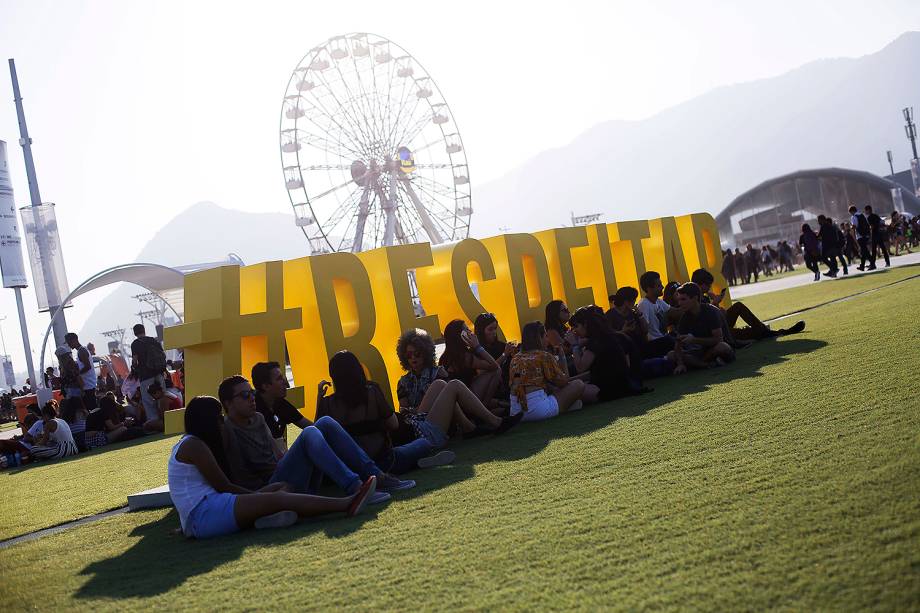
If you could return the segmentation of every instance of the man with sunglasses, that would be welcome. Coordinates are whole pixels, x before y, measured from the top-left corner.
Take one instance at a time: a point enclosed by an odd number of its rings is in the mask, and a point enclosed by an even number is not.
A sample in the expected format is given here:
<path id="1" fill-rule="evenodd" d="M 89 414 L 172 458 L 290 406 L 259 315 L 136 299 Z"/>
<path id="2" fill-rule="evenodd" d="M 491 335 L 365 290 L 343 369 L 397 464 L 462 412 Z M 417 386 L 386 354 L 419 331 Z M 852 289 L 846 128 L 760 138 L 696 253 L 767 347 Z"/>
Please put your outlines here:
<path id="1" fill-rule="evenodd" d="M 377 476 L 378 490 L 370 499 L 369 504 L 384 502 L 390 498 L 389 491 L 413 488 L 416 482 L 409 480 L 404 481 L 384 473 L 354 441 L 348 433 L 332 418 L 324 417 L 304 429 L 286 453 L 276 442 L 263 417 L 256 409 L 256 393 L 242 375 L 235 375 L 224 380 L 219 386 L 218 395 L 226 413 L 222 434 L 231 480 L 238 485 L 251 489 L 259 489 L 270 483 L 286 482 L 294 492 L 313 493 L 319 487 L 323 475 L 327 476 L 348 494 L 354 493 L 369 476 Z"/>

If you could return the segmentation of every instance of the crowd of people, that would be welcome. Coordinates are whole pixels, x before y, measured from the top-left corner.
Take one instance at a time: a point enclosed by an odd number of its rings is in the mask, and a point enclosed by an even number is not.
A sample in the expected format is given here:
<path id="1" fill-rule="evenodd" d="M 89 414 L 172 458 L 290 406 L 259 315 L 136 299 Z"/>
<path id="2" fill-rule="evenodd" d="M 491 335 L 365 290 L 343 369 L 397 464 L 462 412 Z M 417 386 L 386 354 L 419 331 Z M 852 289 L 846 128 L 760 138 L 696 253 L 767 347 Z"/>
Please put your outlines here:
<path id="1" fill-rule="evenodd" d="M 655 377 L 678 376 L 690 370 L 718 367 L 735 360 L 737 351 L 758 340 L 802 331 L 806 325 L 801 321 L 788 329 L 774 331 L 739 301 L 725 306 L 726 291 L 713 292 L 714 275 L 699 268 L 687 283 L 663 283 L 660 274 L 650 270 L 639 277 L 639 288 L 621 287 L 610 297 L 607 311 L 594 304 L 571 311 L 561 299 L 546 304 L 543 321 L 526 322 L 520 330 L 503 330 L 495 314 L 483 313 L 475 318 L 472 329 L 462 319 L 449 322 L 442 332 L 443 348 L 439 356 L 435 340 L 423 329 L 406 330 L 394 348 L 404 373 L 397 382 L 395 404 L 381 382 L 369 381 L 359 360 L 352 352 L 340 351 L 329 360 L 329 379 L 318 382 L 314 421 L 306 418 L 287 399 L 288 382 L 283 366 L 276 362 L 257 363 L 246 378 L 236 374 L 220 382 L 215 397 L 197 396 L 187 404 L 184 416 L 185 435 L 175 444 L 168 460 L 168 482 L 183 532 L 189 537 L 208 538 L 250 527 L 277 527 L 292 524 L 297 518 L 339 512 L 355 515 L 366 505 L 386 502 L 394 492 L 415 487 L 415 480 L 401 478 L 408 472 L 453 463 L 456 454 L 448 448 L 455 440 L 501 435 L 523 422 L 547 420 L 598 403 L 654 391 L 646 383 Z M 132 385 L 123 384 L 123 403 L 111 389 L 97 396 L 87 356 L 76 335 L 68 335 L 68 350 L 59 352 L 63 401 L 30 407 L 18 438 L 0 443 L 5 464 L 72 456 L 84 450 L 162 430 L 164 411 L 182 406 L 181 396 L 169 391 L 164 350 L 137 325 L 132 350 Z M 319 496 L 324 477 L 337 488 L 338 496 Z M 289 425 L 301 430 L 291 445 L 286 438 Z"/>
<path id="2" fill-rule="evenodd" d="M 179 368 L 178 384 L 182 383 L 182 366 L 170 364 L 158 339 L 147 336 L 143 324 L 134 327 L 135 339 L 132 343 L 132 363 L 129 375 L 122 380 L 110 368 L 97 373 L 94 357 L 95 351 L 91 344 L 84 346 L 76 333 L 66 333 L 64 344 L 55 350 L 59 365 L 57 374 L 51 366 L 43 373 L 46 389 L 60 391 L 61 401 L 51 400 L 43 404 L 33 403 L 26 407 L 26 417 L 19 422 L 20 434 L 11 439 L 0 442 L 0 467 L 12 467 L 34 461 L 67 457 L 116 442 L 164 431 L 164 411 L 181 408 L 184 404 L 181 387 L 175 384 L 169 366 Z M 4 411 L 13 413 L 12 394 L 3 398 Z"/>
<path id="3" fill-rule="evenodd" d="M 730 287 L 759 281 L 761 276 L 770 277 L 776 274 L 794 270 L 795 265 L 803 264 L 814 273 L 816 282 L 822 275 L 833 278 L 837 277 L 841 269 L 846 276 L 854 260 L 860 259 L 859 270 L 875 269 L 877 259 L 884 258 L 886 266 L 890 266 L 890 256 L 913 252 L 911 248 L 920 246 L 920 216 L 913 217 L 893 211 L 887 221 L 874 212 L 871 206 L 865 206 L 862 212 L 851 205 L 849 220 L 838 222 L 824 215 L 819 215 L 816 220 L 817 228 L 808 223 L 802 224 L 800 239 L 792 244 L 785 240 L 757 247 L 749 243 L 744 251 L 739 248 L 723 251 L 722 273 Z M 827 264 L 828 270 L 822 274 L 818 268 L 821 263 Z"/>
<path id="4" fill-rule="evenodd" d="M 639 280 L 640 289 L 625 286 L 609 297 L 610 309 L 585 305 L 572 312 L 562 300 L 547 303 L 544 320 L 525 323 L 520 331 L 520 342 L 507 341 L 513 331 L 503 329 L 494 314 L 484 312 L 475 318 L 472 330 L 462 319 L 449 322 L 443 331 L 443 351 L 438 355 L 435 339 L 421 329 L 406 330 L 396 342 L 396 353 L 404 372 L 397 383 L 395 408 L 380 382 L 369 381 L 358 358 L 348 350 L 335 353 L 329 363 L 330 380 L 317 383 L 315 422 L 307 419 L 286 399 L 287 381 L 281 364 L 267 361 L 253 366 L 249 379 L 237 374 L 220 382 L 215 397 L 197 396 L 189 402 L 185 412 L 185 435 L 174 447 L 168 462 L 168 481 L 183 532 L 189 537 L 208 538 L 250 527 L 275 527 L 293 524 L 298 518 L 333 513 L 358 514 L 366 505 L 386 502 L 394 492 L 415 487 L 415 481 L 401 477 L 407 472 L 451 463 L 456 456 L 448 447 L 456 440 L 503 434 L 520 423 L 544 420 L 597 403 L 652 392 L 645 382 L 653 378 L 720 366 L 735 359 L 736 351 L 757 340 L 801 331 L 806 324 L 799 322 L 787 330 L 772 330 L 739 301 L 723 309 L 724 291 L 714 294 L 712 273 L 696 270 L 689 283 L 664 285 L 658 272 L 645 272 Z M 324 476 L 336 487 L 337 496 L 318 496 Z M 290 424 L 302 430 L 289 447 L 286 433 Z"/>

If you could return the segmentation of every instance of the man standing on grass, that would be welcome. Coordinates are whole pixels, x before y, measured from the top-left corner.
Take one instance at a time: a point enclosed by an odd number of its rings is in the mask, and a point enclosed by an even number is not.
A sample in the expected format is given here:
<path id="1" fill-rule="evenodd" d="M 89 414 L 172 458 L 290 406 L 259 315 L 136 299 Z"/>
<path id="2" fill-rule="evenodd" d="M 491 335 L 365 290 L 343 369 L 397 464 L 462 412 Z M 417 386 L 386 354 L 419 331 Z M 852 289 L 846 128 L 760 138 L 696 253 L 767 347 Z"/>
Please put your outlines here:
<path id="1" fill-rule="evenodd" d="M 354 493 L 366 479 L 373 475 L 377 477 L 379 491 L 371 497 L 370 504 L 383 502 L 391 498 L 387 492 L 413 488 L 416 482 L 409 480 L 404 481 L 384 473 L 355 442 L 339 423 L 330 417 L 321 418 L 303 430 L 286 453 L 278 446 L 262 415 L 256 408 L 256 392 L 242 375 L 234 375 L 224 380 L 219 386 L 218 395 L 226 414 L 222 431 L 223 445 L 232 482 L 249 489 L 259 489 L 270 483 L 286 482 L 295 493 L 314 493 L 321 482 L 323 475 L 327 476 L 348 494 Z"/>
<path id="2" fill-rule="evenodd" d="M 64 337 L 67 345 L 72 349 L 76 349 L 82 395 L 84 405 L 87 411 L 91 411 L 97 407 L 96 393 L 97 377 L 91 355 L 86 347 L 80 345 L 77 333 L 69 332 Z"/>
<path id="3" fill-rule="evenodd" d="M 734 360 L 735 354 L 733 349 L 724 341 L 721 317 L 717 308 L 709 304 L 700 303 L 702 294 L 699 286 L 692 282 L 688 282 L 679 287 L 676 294 L 679 307 L 683 313 L 677 325 L 678 335 L 674 350 L 668 356 L 677 364 L 674 374 L 684 373 L 688 368 L 707 368 L 713 365 L 720 366 Z"/>
<path id="4" fill-rule="evenodd" d="M 144 324 L 136 324 L 132 327 L 136 338 L 131 344 L 132 360 L 132 365 L 140 382 L 141 399 L 148 419 L 158 414 L 157 400 L 149 393 L 149 387 L 155 383 L 161 388 L 165 387 L 163 375 L 166 368 L 166 359 L 165 352 L 157 339 L 146 336 Z"/>
<path id="5" fill-rule="evenodd" d="M 311 421 L 304 417 L 286 398 L 288 387 L 288 382 L 278 362 L 258 362 L 252 369 L 251 374 L 253 386 L 256 390 L 256 408 L 261 413 L 274 439 L 283 449 L 287 450 L 287 442 L 286 433 L 288 424 L 293 424 L 302 429 L 312 425 Z"/>

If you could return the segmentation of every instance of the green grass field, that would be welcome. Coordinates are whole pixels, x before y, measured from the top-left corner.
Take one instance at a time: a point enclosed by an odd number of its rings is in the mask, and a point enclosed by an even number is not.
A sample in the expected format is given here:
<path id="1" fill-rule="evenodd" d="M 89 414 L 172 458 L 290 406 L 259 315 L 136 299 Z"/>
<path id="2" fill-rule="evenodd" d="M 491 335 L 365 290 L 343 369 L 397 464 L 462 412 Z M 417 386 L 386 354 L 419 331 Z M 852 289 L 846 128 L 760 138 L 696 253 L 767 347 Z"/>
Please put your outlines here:
<path id="1" fill-rule="evenodd" d="M 806 312 L 807 330 L 802 335 L 754 344 L 728 367 L 650 382 L 656 393 L 595 407 L 542 424 L 525 425 L 500 439 L 478 439 L 458 446 L 456 465 L 415 473 L 419 486 L 359 518 L 303 522 L 289 530 L 244 533 L 200 543 L 176 536 L 177 514 L 164 510 L 125 514 L 0 550 L 0 610 L 77 607 L 98 610 L 148 609 L 486 609 L 607 608 L 630 609 L 916 609 L 920 598 L 920 403 L 917 399 L 920 277 Z M 4 538 L 123 504 L 126 493 L 164 482 L 166 453 L 176 438 L 162 438 L 64 462 L 0 473 L 0 523 Z M 911 277 L 920 270 L 905 268 L 852 280 L 828 282 L 744 300 L 768 318 Z"/>

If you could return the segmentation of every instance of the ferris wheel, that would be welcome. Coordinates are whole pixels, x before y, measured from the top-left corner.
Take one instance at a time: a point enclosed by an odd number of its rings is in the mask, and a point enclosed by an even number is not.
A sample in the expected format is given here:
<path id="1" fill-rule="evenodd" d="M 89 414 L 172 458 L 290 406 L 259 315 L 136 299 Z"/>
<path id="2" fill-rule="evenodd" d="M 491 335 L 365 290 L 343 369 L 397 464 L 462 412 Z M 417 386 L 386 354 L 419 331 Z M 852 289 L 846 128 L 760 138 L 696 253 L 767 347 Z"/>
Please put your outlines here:
<path id="1" fill-rule="evenodd" d="M 463 144 L 453 115 L 433 79 L 415 59 L 392 41 L 372 34 L 358 33 L 334 37 L 309 51 L 294 70 L 288 84 L 281 111 L 280 148 L 285 184 L 294 210 L 296 223 L 304 232 L 313 254 L 334 251 L 358 252 L 378 247 L 427 241 L 436 244 L 467 238 L 472 211 L 469 173 Z"/>

